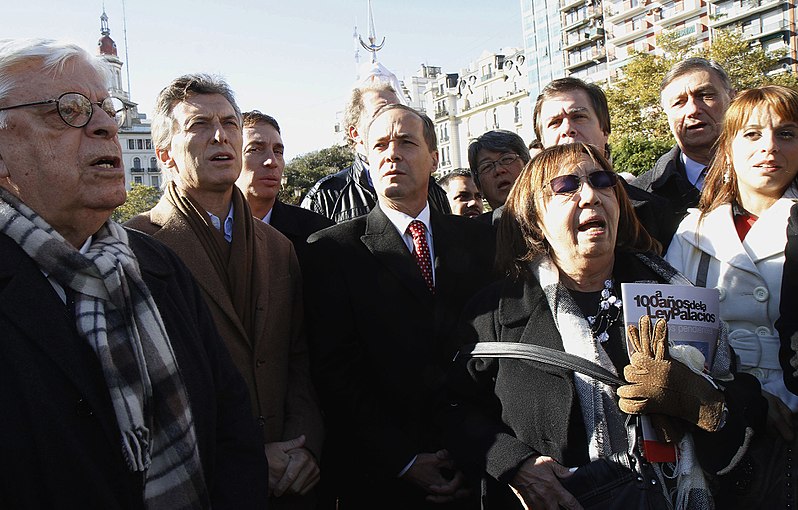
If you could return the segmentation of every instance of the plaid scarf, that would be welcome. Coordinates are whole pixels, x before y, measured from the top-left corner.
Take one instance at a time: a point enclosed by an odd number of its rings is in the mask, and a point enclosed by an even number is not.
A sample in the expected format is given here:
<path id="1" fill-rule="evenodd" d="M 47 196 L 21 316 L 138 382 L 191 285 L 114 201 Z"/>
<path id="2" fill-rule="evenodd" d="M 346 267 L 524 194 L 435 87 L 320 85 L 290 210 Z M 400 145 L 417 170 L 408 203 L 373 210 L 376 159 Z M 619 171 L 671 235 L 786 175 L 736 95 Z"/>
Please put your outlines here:
<path id="1" fill-rule="evenodd" d="M 112 221 L 106 222 L 94 236 L 90 247 L 85 255 L 74 248 L 42 218 L 8 191 L 0 188 L 0 231 L 15 240 L 40 268 L 69 292 L 74 291 L 77 333 L 91 345 L 102 367 L 120 431 L 122 453 L 129 469 L 144 474 L 144 499 L 146 508 L 183 509 L 210 508 L 204 480 L 188 396 L 159 311 L 141 275 L 136 258 L 129 246 L 126 230 Z"/>

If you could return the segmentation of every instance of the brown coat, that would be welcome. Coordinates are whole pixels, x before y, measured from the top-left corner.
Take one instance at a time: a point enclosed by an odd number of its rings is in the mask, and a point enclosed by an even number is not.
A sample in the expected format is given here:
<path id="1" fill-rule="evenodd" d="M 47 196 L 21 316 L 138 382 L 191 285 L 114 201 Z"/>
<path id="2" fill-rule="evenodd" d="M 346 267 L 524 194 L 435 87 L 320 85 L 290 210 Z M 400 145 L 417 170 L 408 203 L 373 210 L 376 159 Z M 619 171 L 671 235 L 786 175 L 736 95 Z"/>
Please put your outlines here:
<path id="1" fill-rule="evenodd" d="M 309 375 L 307 346 L 303 326 L 303 313 L 300 269 L 293 246 L 289 240 L 270 226 L 259 221 L 254 221 L 257 243 L 269 262 L 259 265 L 266 274 L 253 274 L 254 292 L 256 296 L 256 336 L 250 343 L 227 291 L 198 239 L 185 218 L 163 197 L 152 210 L 132 218 L 125 225 L 151 235 L 174 250 L 192 272 L 212 313 L 215 323 L 250 391 L 253 412 L 263 427 L 264 443 L 289 440 L 305 434 L 307 448 L 319 459 L 324 431 L 321 416 Z"/>

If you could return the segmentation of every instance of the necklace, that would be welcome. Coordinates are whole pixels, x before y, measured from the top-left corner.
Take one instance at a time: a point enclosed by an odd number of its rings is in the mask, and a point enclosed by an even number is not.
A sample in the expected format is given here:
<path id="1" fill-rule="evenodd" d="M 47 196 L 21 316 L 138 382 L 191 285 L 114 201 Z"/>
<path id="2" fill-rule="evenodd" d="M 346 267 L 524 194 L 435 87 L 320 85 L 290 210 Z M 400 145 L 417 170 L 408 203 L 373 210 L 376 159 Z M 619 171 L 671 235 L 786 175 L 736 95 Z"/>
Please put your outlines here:
<path id="1" fill-rule="evenodd" d="M 613 279 L 604 280 L 604 287 L 600 294 L 600 299 L 598 309 L 595 315 L 588 316 L 587 320 L 591 328 L 592 335 L 601 343 L 606 342 L 609 338 L 608 330 L 614 323 L 618 321 L 621 315 L 622 304 L 622 300 L 617 297 L 613 294 Z"/>

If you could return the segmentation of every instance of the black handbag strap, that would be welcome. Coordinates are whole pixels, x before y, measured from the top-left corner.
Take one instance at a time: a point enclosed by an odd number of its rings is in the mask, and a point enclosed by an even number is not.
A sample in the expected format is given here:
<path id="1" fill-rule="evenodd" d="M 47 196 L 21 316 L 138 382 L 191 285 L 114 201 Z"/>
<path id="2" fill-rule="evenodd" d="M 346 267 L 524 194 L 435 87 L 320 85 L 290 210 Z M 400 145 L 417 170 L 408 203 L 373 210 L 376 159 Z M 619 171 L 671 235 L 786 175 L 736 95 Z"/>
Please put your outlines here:
<path id="1" fill-rule="evenodd" d="M 700 287 L 706 287 L 709 265 L 711 257 L 708 253 L 702 251 L 700 259 L 696 277 L 695 286 Z"/>
<path id="2" fill-rule="evenodd" d="M 593 362 L 571 354 L 542 346 L 512 342 L 481 342 L 475 344 L 470 353 L 470 357 L 494 358 L 511 358 L 539 362 L 563 368 L 584 374 L 610 386 L 617 387 L 627 383 L 603 367 Z"/>

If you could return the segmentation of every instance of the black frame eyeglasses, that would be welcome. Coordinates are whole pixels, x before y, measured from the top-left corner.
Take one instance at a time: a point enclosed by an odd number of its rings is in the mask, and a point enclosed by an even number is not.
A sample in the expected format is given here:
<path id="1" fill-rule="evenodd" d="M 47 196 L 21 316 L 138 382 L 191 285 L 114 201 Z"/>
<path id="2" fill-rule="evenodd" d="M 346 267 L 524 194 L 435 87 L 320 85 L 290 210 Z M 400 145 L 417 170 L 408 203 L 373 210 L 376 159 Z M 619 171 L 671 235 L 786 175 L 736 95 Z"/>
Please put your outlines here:
<path id="1" fill-rule="evenodd" d="M 493 161 L 486 162 L 477 167 L 479 177 L 489 172 L 493 172 L 497 165 L 504 167 L 506 167 L 514 163 L 520 156 L 517 154 L 505 154 L 498 159 Z"/>
<path id="2" fill-rule="evenodd" d="M 4 107 L 0 108 L 1 111 L 25 107 L 52 104 L 56 104 L 58 113 L 61 119 L 68 125 L 75 128 L 84 128 L 90 121 L 94 111 L 93 105 L 98 106 L 115 121 L 119 127 L 123 126 L 126 116 L 126 107 L 122 101 L 114 97 L 108 97 L 98 102 L 91 102 L 89 98 L 79 92 L 67 92 L 55 99 L 46 100 Z"/>
<path id="3" fill-rule="evenodd" d="M 549 186 L 553 193 L 559 195 L 572 195 L 581 189 L 584 180 L 595 190 L 611 188 L 617 183 L 618 179 L 617 174 L 612 171 L 599 170 L 591 173 L 584 177 L 572 174 L 559 175 L 549 181 Z"/>

